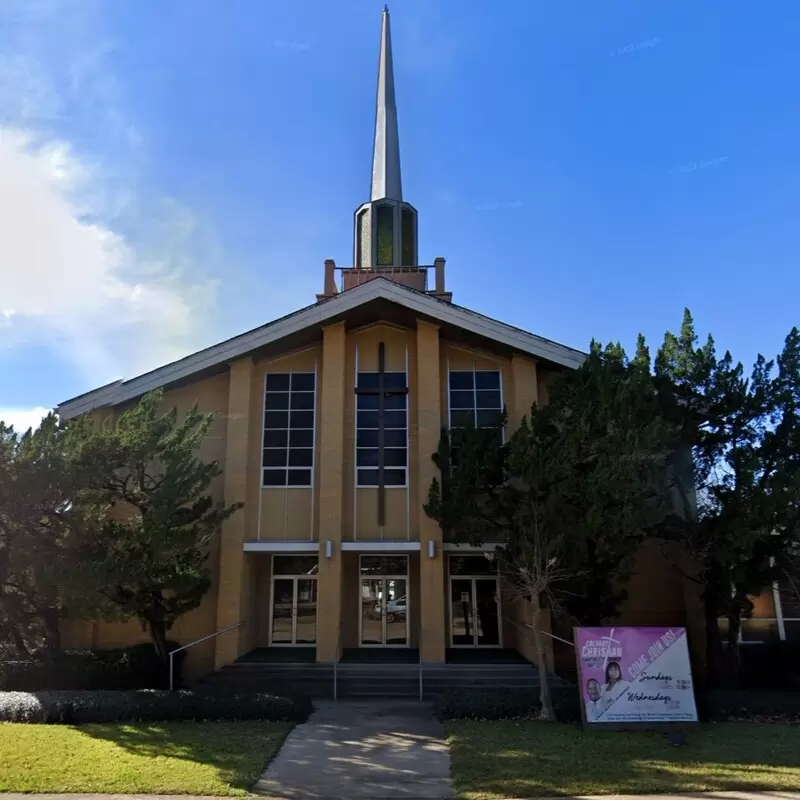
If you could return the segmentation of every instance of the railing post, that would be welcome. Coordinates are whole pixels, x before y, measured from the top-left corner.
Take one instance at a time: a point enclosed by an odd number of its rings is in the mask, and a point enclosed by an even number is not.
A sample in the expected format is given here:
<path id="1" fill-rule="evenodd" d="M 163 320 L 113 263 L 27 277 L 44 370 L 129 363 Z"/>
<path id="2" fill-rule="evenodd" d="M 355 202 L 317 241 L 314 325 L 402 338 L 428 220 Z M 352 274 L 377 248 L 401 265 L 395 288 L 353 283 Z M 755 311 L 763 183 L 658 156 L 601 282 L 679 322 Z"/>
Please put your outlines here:
<path id="1" fill-rule="evenodd" d="M 238 628 L 244 625 L 245 621 L 243 620 L 235 624 L 219 630 L 209 635 L 202 637 L 191 642 L 168 653 L 169 659 L 169 687 L 171 692 L 174 687 L 174 665 L 173 658 L 176 653 L 183 651 L 197 644 L 216 637 L 230 630 Z"/>
<path id="2" fill-rule="evenodd" d="M 422 653 L 422 649 L 420 646 L 419 651 L 419 700 L 422 701 L 423 699 L 423 666 Z M 420 626 L 420 634 L 422 637 L 422 626 Z"/>

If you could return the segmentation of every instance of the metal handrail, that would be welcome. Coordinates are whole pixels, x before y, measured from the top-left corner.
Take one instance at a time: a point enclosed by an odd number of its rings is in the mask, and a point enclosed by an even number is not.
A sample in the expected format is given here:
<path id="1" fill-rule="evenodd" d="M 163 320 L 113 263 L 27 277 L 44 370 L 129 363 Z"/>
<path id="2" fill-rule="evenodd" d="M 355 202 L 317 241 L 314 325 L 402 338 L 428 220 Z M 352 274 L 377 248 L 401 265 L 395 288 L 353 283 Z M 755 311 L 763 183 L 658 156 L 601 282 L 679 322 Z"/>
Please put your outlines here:
<path id="1" fill-rule="evenodd" d="M 174 688 L 174 655 L 179 652 L 187 649 L 197 644 L 244 625 L 244 620 L 237 623 L 200 638 L 173 650 L 168 654 L 169 658 L 169 688 L 172 692 Z"/>

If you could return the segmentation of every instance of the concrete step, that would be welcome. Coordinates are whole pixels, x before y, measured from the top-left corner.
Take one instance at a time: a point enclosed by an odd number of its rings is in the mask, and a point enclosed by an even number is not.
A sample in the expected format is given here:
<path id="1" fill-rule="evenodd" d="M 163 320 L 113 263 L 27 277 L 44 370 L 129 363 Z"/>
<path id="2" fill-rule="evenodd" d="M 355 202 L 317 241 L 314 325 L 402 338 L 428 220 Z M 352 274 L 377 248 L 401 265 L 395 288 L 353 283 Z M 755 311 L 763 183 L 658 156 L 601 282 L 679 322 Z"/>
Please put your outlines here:
<path id="1" fill-rule="evenodd" d="M 338 698 L 366 698 L 392 697 L 419 698 L 420 667 L 425 699 L 447 691 L 504 689 L 511 690 L 536 690 L 539 686 L 538 672 L 535 666 L 527 663 L 468 663 L 420 664 L 416 662 L 340 662 L 336 665 L 307 662 L 235 662 L 201 681 L 198 685 L 227 693 L 263 691 L 283 692 L 301 692 L 316 698 L 333 698 L 335 676 Z M 558 686 L 564 683 L 554 676 L 552 686 Z"/>

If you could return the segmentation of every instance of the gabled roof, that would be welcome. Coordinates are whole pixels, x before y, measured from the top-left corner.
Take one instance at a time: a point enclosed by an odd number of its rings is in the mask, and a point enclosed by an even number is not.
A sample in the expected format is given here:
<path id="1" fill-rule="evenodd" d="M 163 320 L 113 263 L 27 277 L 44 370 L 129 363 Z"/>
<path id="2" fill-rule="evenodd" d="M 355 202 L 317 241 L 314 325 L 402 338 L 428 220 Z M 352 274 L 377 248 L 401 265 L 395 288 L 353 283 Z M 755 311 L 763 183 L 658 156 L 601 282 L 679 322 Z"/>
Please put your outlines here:
<path id="1" fill-rule="evenodd" d="M 501 344 L 508 348 L 569 368 L 577 368 L 585 358 L 584 353 L 402 285 L 382 277 L 378 277 L 346 291 L 300 310 L 255 329 L 129 380 L 112 383 L 61 403 L 56 411 L 67 419 L 101 408 L 122 404 L 155 389 L 182 382 L 209 370 L 223 367 L 230 361 L 303 331 L 334 322 L 343 315 L 369 303 L 380 301 L 389 302 L 431 320 Z"/>

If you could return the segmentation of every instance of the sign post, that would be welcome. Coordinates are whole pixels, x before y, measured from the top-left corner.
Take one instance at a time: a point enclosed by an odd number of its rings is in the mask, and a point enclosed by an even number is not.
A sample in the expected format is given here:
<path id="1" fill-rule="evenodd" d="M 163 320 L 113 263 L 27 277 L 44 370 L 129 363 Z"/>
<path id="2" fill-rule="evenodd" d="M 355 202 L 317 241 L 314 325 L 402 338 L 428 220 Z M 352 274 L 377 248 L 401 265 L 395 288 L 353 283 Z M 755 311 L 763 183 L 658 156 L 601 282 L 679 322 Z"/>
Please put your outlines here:
<path id="1" fill-rule="evenodd" d="M 595 627 L 574 629 L 574 638 L 577 657 L 582 720 L 591 729 L 608 729 L 674 726 L 698 721 L 685 627 Z"/>

